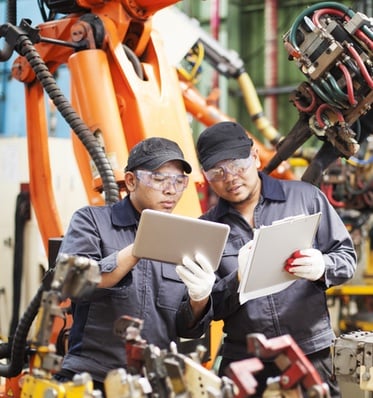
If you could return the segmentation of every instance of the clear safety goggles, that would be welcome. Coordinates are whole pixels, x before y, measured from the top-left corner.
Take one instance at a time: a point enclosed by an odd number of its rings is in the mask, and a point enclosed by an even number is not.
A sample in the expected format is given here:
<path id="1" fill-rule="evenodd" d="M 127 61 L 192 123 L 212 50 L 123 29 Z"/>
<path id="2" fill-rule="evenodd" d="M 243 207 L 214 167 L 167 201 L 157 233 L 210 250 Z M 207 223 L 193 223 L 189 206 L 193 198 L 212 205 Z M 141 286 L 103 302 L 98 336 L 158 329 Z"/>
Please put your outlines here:
<path id="1" fill-rule="evenodd" d="M 208 182 L 213 182 L 224 181 L 226 178 L 228 173 L 234 175 L 242 176 L 253 163 L 253 157 L 249 156 L 248 158 L 240 159 L 227 160 L 222 162 L 216 166 L 206 171 L 204 169 L 203 172 Z"/>
<path id="2" fill-rule="evenodd" d="M 162 191 L 166 190 L 172 185 L 177 192 L 181 192 L 185 190 L 188 184 L 189 179 L 188 175 L 178 174 L 179 175 L 155 172 L 144 170 L 135 170 L 134 173 L 138 180 L 142 182 L 145 185 L 155 190 Z"/>

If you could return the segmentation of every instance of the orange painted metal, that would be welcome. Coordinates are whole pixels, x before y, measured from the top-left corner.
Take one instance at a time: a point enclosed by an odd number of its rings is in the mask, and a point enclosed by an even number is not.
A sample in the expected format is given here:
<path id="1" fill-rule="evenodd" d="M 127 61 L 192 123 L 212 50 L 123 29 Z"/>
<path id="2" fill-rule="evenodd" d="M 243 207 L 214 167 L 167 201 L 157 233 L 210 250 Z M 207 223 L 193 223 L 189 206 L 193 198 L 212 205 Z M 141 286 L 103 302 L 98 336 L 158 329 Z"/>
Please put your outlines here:
<path id="1" fill-rule="evenodd" d="M 53 190 L 53 186 L 49 154 L 48 137 L 48 130 L 45 112 L 45 103 L 42 86 L 39 83 L 36 82 L 25 85 L 26 103 L 27 127 L 28 141 L 29 181 L 31 202 L 36 215 L 37 222 L 46 252 L 48 253 L 48 239 L 62 236 L 63 230 Z"/>

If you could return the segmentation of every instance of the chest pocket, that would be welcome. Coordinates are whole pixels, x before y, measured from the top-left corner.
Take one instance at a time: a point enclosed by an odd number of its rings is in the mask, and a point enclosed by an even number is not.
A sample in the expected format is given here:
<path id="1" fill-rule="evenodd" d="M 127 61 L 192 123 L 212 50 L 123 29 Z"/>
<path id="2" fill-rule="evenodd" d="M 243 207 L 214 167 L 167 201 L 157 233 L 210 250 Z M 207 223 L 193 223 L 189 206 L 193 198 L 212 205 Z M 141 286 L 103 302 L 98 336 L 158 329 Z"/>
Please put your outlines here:
<path id="1" fill-rule="evenodd" d="M 177 310 L 183 297 L 186 292 L 186 288 L 184 284 L 177 274 L 175 270 L 175 265 L 162 263 L 158 265 L 162 267 L 160 284 L 158 292 L 157 305 L 162 308 L 173 310 Z"/>
<path id="2" fill-rule="evenodd" d="M 226 245 L 223 252 L 221 263 L 218 270 L 219 277 L 223 277 L 238 269 L 238 264 L 237 259 L 239 250 L 245 243 L 243 239 L 239 237 L 229 240 Z"/>

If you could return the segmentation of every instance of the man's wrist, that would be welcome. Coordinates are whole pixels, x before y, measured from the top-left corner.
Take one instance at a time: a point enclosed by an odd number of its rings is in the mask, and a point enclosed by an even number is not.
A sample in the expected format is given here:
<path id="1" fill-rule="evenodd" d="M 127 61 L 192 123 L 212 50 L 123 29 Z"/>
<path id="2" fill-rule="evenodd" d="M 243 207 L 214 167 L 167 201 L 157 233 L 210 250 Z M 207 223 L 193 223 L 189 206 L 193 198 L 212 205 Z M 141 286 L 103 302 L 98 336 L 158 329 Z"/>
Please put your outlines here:
<path id="1" fill-rule="evenodd" d="M 191 310 L 192 315 L 193 317 L 192 326 L 200 320 L 206 312 L 210 301 L 210 295 L 202 300 L 198 301 L 196 301 L 190 298 L 189 303 Z"/>

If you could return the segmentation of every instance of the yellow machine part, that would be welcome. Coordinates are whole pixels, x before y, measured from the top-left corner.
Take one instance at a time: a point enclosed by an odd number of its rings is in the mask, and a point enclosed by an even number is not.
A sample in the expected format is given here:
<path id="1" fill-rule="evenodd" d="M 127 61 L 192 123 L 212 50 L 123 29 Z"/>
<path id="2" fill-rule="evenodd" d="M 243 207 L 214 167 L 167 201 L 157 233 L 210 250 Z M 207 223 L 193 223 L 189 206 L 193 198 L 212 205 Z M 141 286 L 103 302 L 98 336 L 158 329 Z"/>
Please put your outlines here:
<path id="1" fill-rule="evenodd" d="M 79 382 L 72 382 L 60 383 L 54 380 L 37 378 L 31 375 L 26 375 L 21 382 L 22 386 L 21 398 L 40 397 L 52 396 L 55 398 L 72 398 L 89 397 L 93 396 L 93 384 L 92 380 L 88 374 L 84 374 Z"/>
<path id="2" fill-rule="evenodd" d="M 360 330 L 369 331 L 373 330 L 373 314 L 372 310 L 373 302 L 373 285 L 341 285 L 343 286 L 338 286 L 328 289 L 327 294 L 329 297 L 333 297 L 339 300 L 338 323 L 338 327 L 341 334 L 353 330 Z"/>

